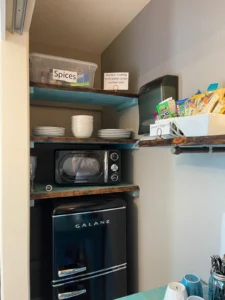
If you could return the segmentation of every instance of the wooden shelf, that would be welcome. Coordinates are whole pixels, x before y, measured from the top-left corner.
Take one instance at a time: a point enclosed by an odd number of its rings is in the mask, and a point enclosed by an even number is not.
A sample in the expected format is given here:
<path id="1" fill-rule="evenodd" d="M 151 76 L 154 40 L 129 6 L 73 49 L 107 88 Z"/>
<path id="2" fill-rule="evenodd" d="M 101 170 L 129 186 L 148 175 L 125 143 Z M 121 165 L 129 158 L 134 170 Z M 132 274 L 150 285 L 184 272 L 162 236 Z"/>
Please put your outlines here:
<path id="1" fill-rule="evenodd" d="M 178 146 L 182 147 L 188 146 L 186 147 L 197 146 L 221 146 L 225 145 L 225 135 L 219 135 L 215 136 L 211 136 L 191 137 L 180 137 L 172 139 L 164 139 L 148 140 L 144 140 L 140 141 L 138 146 L 141 147 L 169 147 Z"/>
<path id="2" fill-rule="evenodd" d="M 135 148 L 136 142 L 139 140 L 133 139 L 111 139 L 91 138 L 84 138 L 84 139 L 72 137 L 54 137 L 42 136 L 44 137 L 36 136 L 31 136 L 31 148 L 32 148 L 36 145 L 34 144 L 54 143 L 75 144 L 92 144 L 109 145 L 118 146 L 118 148 L 127 149 L 131 149 Z"/>
<path id="3" fill-rule="evenodd" d="M 37 184 L 34 185 L 35 190 L 32 194 L 31 192 L 30 198 L 31 200 L 48 199 L 66 197 L 70 197 L 87 195 L 104 194 L 114 193 L 131 192 L 139 191 L 139 186 L 131 184 L 122 183 L 122 184 L 107 186 L 102 185 L 102 186 L 69 187 L 65 187 L 53 186 L 53 190 L 50 192 L 46 192 L 45 189 L 45 185 Z"/>
<path id="4" fill-rule="evenodd" d="M 52 101 L 64 103 L 74 103 L 95 105 L 108 106 L 112 106 L 118 111 L 134 106 L 138 105 L 138 94 L 124 93 L 120 91 L 109 91 L 98 89 L 80 87 L 64 86 L 48 84 L 30 82 L 30 97 L 31 101 L 33 100 L 48 101 Z"/>

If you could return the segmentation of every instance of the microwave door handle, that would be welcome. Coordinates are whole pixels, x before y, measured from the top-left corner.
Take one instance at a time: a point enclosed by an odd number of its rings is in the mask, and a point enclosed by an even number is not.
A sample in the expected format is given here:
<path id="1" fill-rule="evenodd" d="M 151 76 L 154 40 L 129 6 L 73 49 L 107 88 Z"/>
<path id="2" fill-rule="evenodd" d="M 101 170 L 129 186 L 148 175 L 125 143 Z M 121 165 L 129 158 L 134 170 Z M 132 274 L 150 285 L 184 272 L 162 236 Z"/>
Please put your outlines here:
<path id="1" fill-rule="evenodd" d="M 61 300 L 72 298 L 86 293 L 86 289 L 85 289 L 78 291 L 68 292 L 60 294 L 58 294 L 58 299 Z"/>
<path id="2" fill-rule="evenodd" d="M 86 267 L 82 267 L 80 268 L 76 268 L 63 270 L 59 270 L 58 272 L 58 276 L 61 277 L 69 276 L 74 274 L 86 271 L 87 268 Z"/>

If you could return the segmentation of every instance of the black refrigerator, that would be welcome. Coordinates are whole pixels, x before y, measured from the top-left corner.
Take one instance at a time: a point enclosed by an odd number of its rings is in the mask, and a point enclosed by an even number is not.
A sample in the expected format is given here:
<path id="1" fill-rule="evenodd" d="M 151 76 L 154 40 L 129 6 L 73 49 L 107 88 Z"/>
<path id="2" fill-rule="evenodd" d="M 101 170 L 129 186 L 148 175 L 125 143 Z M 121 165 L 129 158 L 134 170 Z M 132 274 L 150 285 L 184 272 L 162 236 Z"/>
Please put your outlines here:
<path id="1" fill-rule="evenodd" d="M 81 197 L 78 201 L 73 200 L 65 201 L 67 203 L 56 205 L 52 210 L 51 217 L 52 221 L 51 228 L 52 237 L 51 242 L 51 279 L 49 283 L 49 275 L 45 279 L 40 276 L 43 294 L 43 299 L 49 299 L 50 284 L 51 286 L 51 300 L 69 299 L 88 300 L 113 300 L 127 295 L 127 273 L 126 250 L 126 202 L 114 195 L 97 196 Z M 43 261 L 43 267 L 48 270 L 46 256 Z M 49 294 L 44 295 L 45 291 Z"/>

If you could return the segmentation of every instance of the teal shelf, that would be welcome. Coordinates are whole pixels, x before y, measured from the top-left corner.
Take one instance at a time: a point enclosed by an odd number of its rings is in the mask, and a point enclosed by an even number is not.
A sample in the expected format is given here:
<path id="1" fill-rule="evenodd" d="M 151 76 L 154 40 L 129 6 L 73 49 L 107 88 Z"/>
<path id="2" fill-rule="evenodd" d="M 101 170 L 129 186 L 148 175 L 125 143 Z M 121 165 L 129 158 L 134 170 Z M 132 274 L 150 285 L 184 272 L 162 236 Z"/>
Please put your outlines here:
<path id="1" fill-rule="evenodd" d="M 53 101 L 62 103 L 85 104 L 93 105 L 110 106 L 114 107 L 116 111 L 120 111 L 137 105 L 138 103 L 138 99 L 136 94 L 125 93 L 113 91 L 114 92 L 97 89 L 79 87 L 63 86 L 30 82 L 30 97 L 31 101 L 33 100 L 46 101 Z"/>

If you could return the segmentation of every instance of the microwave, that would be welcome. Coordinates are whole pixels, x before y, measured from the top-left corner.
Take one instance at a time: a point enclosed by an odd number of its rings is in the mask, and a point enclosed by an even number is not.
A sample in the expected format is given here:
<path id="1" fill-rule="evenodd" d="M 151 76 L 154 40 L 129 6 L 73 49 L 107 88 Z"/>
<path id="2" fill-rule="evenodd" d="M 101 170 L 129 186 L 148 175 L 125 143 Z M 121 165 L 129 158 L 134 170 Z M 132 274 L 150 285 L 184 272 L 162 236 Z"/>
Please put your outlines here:
<path id="1" fill-rule="evenodd" d="M 120 183 L 121 179 L 121 155 L 120 151 L 112 150 L 104 151 L 106 150 L 55 150 L 55 183 L 59 185 L 69 185 L 73 186 L 78 185 L 101 185 L 108 184 L 112 185 Z"/>

